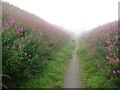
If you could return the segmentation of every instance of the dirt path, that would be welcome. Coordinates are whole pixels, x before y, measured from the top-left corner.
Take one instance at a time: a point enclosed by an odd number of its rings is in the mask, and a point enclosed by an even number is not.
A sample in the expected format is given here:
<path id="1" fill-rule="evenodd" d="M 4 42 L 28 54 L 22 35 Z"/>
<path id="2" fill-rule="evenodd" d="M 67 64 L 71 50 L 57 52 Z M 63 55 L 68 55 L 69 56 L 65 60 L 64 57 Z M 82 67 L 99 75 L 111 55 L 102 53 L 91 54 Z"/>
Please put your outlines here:
<path id="1" fill-rule="evenodd" d="M 76 39 L 76 43 L 75 52 L 74 50 L 73 55 L 69 65 L 68 70 L 66 74 L 64 86 L 64 88 L 80 88 L 80 80 L 79 67 L 79 62 L 77 58 L 76 52 L 78 47 L 78 42 Z"/>

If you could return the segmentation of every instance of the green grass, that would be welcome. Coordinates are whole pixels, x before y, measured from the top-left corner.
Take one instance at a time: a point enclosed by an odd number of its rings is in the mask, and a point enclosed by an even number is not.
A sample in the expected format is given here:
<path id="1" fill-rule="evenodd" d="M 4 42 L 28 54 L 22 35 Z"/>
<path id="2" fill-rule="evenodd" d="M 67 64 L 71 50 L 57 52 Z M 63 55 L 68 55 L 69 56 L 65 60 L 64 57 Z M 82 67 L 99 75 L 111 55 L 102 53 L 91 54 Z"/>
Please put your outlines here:
<path id="1" fill-rule="evenodd" d="M 107 65 L 105 65 L 104 58 L 101 56 L 93 53 L 84 40 L 80 40 L 80 47 L 78 51 L 77 52 L 77 53 L 79 57 L 80 63 L 80 76 L 81 80 L 82 84 L 81 82 L 81 87 L 86 88 L 115 88 L 115 86 L 111 79 L 110 78 L 108 74 L 107 67 Z M 98 66 L 99 65 L 101 66 Z"/>
<path id="2" fill-rule="evenodd" d="M 64 84 L 64 78 L 67 66 L 68 66 L 69 61 L 72 56 L 72 52 L 75 46 L 74 45 L 74 41 L 70 41 L 63 49 L 64 50 L 60 50 L 60 52 L 55 55 L 52 59 L 52 60 L 47 61 L 43 71 L 39 74 L 36 76 L 35 76 L 31 79 L 30 79 L 26 82 L 21 85 L 21 87 L 30 88 L 62 88 Z"/>

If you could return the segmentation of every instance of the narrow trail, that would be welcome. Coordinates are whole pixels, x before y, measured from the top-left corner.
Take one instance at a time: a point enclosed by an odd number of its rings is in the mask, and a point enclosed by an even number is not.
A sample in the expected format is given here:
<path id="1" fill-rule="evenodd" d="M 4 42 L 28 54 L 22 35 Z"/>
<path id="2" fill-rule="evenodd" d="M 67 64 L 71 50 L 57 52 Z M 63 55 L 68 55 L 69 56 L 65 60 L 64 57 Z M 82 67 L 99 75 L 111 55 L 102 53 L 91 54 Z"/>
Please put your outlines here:
<path id="1" fill-rule="evenodd" d="M 79 66 L 79 62 L 77 57 L 76 52 L 78 48 L 78 40 L 76 40 L 76 44 L 75 49 L 73 53 L 73 55 L 69 65 L 68 69 L 66 73 L 64 84 L 64 88 L 80 88 L 80 79 Z"/>

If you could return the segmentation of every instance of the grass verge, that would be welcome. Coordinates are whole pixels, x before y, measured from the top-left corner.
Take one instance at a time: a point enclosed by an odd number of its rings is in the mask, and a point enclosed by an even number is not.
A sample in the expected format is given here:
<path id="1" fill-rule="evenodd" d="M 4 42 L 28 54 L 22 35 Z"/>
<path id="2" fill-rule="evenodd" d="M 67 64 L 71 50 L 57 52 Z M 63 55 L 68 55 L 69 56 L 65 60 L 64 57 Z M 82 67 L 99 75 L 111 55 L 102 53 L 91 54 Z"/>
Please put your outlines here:
<path id="1" fill-rule="evenodd" d="M 107 69 L 107 65 L 105 65 L 104 58 L 101 56 L 93 53 L 90 48 L 89 48 L 87 44 L 84 40 L 80 40 L 80 47 L 78 51 L 77 50 L 78 57 L 79 55 L 80 65 L 80 73 L 81 83 L 82 81 L 81 86 L 81 88 L 116 88 L 114 84 L 107 73 L 108 72 Z"/>
<path id="2" fill-rule="evenodd" d="M 64 77 L 66 69 L 68 65 L 69 61 L 72 56 L 72 51 L 73 51 L 75 46 L 74 45 L 74 41 L 70 41 L 63 49 L 52 58 L 52 60 L 49 60 L 47 61 L 45 66 L 43 72 L 42 72 L 36 76 L 31 79 L 30 79 L 26 82 L 21 85 L 22 87 L 27 88 L 62 88 L 64 84 Z"/>

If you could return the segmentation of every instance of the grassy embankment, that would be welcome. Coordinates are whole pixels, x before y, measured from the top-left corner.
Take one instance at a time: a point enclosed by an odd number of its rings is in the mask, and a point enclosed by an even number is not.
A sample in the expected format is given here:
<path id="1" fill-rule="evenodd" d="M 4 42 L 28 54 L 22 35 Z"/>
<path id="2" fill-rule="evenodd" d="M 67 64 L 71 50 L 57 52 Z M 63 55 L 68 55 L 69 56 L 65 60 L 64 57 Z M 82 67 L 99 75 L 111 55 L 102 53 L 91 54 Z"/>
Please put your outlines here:
<path id="1" fill-rule="evenodd" d="M 81 86 L 83 88 L 115 88 L 115 86 L 113 82 L 109 79 L 107 74 L 105 73 L 107 72 L 106 69 L 107 66 L 104 64 L 103 60 L 104 58 L 100 55 L 96 53 L 96 54 L 92 52 L 87 43 L 84 39 L 80 39 L 79 42 L 80 40 L 79 44 L 80 42 L 80 47 L 77 53 L 80 59 L 79 58 L 80 62 L 80 73 L 81 83 L 82 81 Z M 100 65 L 102 66 L 99 66 Z"/>
<path id="2" fill-rule="evenodd" d="M 72 41 L 68 42 L 68 43 L 62 50 L 61 49 L 59 53 L 55 53 L 57 54 L 52 58 L 52 60 L 46 62 L 46 66 L 45 66 L 43 71 L 42 69 L 42 72 L 36 76 L 28 80 L 27 82 L 23 83 L 22 87 L 33 88 L 62 88 L 64 84 L 64 77 L 66 70 L 67 67 L 70 59 L 72 56 L 72 51 L 73 51 L 75 46 L 74 45 L 74 41 Z"/>

